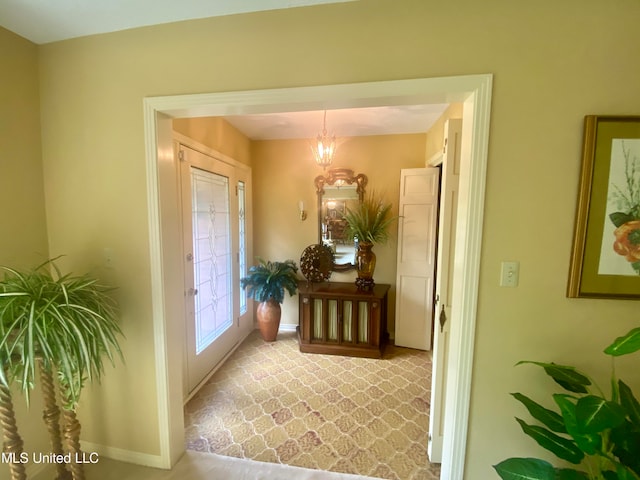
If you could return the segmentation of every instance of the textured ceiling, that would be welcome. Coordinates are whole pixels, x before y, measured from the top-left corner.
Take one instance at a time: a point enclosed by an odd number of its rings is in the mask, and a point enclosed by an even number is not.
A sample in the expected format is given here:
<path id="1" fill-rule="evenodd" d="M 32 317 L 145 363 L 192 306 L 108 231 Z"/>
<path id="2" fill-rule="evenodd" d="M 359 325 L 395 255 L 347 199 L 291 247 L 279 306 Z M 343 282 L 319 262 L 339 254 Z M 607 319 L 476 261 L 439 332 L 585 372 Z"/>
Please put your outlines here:
<path id="1" fill-rule="evenodd" d="M 400 106 L 334 110 L 327 111 L 326 128 L 328 133 L 341 137 L 412 133 L 425 133 L 441 115 L 448 105 L 444 104 L 433 104 L 431 105 Z M 313 138 L 322 132 L 324 111 L 308 111 L 305 112 L 279 113 L 256 115 L 228 116 L 224 118 L 250 138 L 255 140 L 301 138 Z"/>

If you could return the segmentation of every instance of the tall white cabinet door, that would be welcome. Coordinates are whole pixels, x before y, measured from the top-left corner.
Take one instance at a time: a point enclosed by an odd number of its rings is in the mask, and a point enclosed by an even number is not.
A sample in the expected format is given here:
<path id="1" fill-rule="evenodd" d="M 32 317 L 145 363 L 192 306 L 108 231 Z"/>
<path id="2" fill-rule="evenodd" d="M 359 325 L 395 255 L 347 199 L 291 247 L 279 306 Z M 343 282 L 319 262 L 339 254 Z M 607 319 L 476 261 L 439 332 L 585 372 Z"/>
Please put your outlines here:
<path id="1" fill-rule="evenodd" d="M 399 208 L 396 292 L 395 345 L 425 350 L 431 350 L 433 324 L 433 303 L 436 255 L 439 186 L 440 168 L 401 169 Z"/>
<path id="2" fill-rule="evenodd" d="M 446 381 L 448 364 L 447 359 L 449 351 L 449 337 L 452 291 L 456 217 L 458 205 L 458 193 L 461 137 L 462 119 L 450 119 L 445 124 L 444 150 L 442 160 L 442 172 L 439 213 L 438 248 L 436 275 L 436 285 L 435 320 L 433 356 L 429 439 L 427 451 L 431 463 L 440 463 L 442 459 L 445 396 L 447 388 Z"/>

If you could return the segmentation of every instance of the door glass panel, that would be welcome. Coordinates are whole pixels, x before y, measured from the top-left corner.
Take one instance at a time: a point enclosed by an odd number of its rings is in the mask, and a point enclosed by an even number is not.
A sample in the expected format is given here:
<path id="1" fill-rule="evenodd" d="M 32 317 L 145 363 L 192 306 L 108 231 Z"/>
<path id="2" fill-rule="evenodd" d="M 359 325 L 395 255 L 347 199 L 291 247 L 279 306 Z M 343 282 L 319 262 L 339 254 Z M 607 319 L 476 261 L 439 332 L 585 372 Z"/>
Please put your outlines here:
<path id="1" fill-rule="evenodd" d="M 335 300 L 328 300 L 327 304 L 328 314 L 328 332 L 327 336 L 330 341 L 338 341 L 338 302 Z"/>
<path id="2" fill-rule="evenodd" d="M 368 343 L 368 302 L 358 302 L 358 342 L 363 343 Z"/>
<path id="3" fill-rule="evenodd" d="M 239 270 L 239 278 L 241 279 L 247 275 L 246 241 L 246 200 L 245 183 L 242 181 L 238 181 L 238 208 L 239 242 L 238 258 Z M 240 294 L 240 315 L 244 315 L 247 311 L 247 294 L 245 289 L 238 287 Z"/>
<path id="4" fill-rule="evenodd" d="M 313 339 L 317 340 L 322 339 L 322 299 L 314 299 L 313 308 Z"/>
<path id="5" fill-rule="evenodd" d="M 191 167 L 191 181 L 192 203 L 194 285 L 196 290 L 195 300 L 196 354 L 200 353 L 227 329 L 232 325 L 231 253 L 229 203 L 229 183 L 226 177 Z"/>
<path id="6" fill-rule="evenodd" d="M 343 341 L 349 342 L 353 342 L 352 333 L 352 301 L 346 299 L 343 303 Z"/>

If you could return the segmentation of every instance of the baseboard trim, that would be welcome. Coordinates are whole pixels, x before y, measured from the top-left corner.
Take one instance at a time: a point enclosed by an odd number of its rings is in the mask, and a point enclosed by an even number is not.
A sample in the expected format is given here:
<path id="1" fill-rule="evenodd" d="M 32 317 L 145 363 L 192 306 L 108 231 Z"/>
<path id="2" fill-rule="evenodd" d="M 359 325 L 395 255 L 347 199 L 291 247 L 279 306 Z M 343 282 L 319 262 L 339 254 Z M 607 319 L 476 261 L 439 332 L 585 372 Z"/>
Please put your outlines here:
<path id="1" fill-rule="evenodd" d="M 91 453 L 98 453 L 98 459 L 103 456 L 115 460 L 145 466 L 157 468 L 165 468 L 162 456 L 122 449 L 110 446 L 96 444 L 91 442 L 81 441 L 81 449 L 88 458 Z"/>
<path id="2" fill-rule="evenodd" d="M 279 327 L 279 331 L 284 332 L 295 332 L 296 330 L 298 325 L 296 324 L 283 324 L 281 323 Z"/>
<path id="3" fill-rule="evenodd" d="M 161 455 L 155 455 L 116 448 L 84 441 L 81 441 L 81 449 L 85 456 L 86 461 L 100 461 L 101 457 L 123 462 L 161 469 L 166 469 L 163 463 Z M 52 478 L 56 472 L 55 465 L 51 464 L 32 464 L 27 466 L 26 470 L 27 478 L 32 478 L 35 480 L 43 480 Z"/>

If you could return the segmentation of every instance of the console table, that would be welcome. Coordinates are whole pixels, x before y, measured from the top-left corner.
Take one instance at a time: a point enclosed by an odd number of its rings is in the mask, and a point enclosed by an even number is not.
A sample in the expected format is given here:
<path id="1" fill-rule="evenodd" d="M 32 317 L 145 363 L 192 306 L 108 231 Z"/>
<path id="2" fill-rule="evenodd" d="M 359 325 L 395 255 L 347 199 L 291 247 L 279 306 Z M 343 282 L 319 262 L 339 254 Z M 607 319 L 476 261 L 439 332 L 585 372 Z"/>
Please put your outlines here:
<path id="1" fill-rule="evenodd" d="M 299 324 L 297 328 L 300 352 L 330 354 L 376 358 L 381 358 L 388 338 L 387 327 L 387 295 L 391 285 L 377 284 L 367 290 L 358 290 L 355 284 L 334 282 L 310 284 L 302 281 L 299 285 Z"/>

